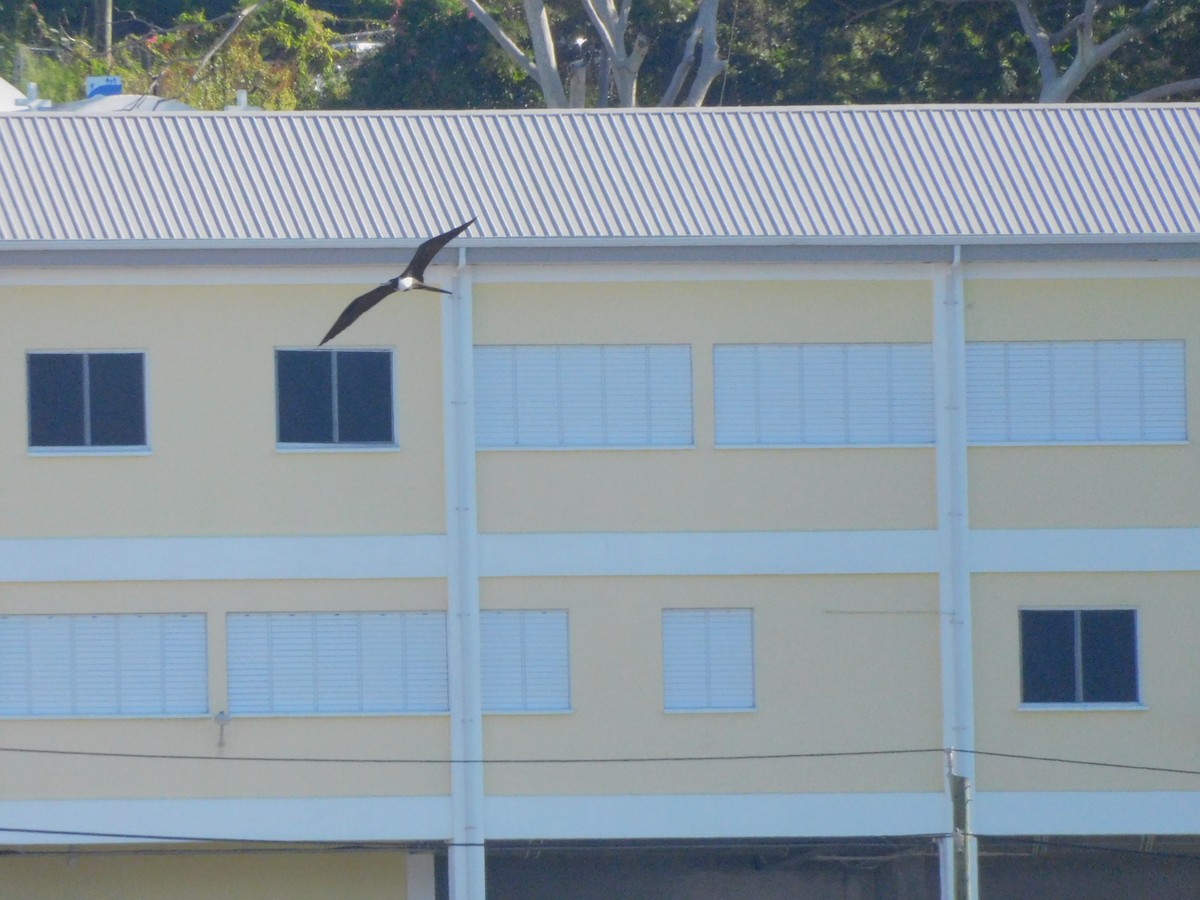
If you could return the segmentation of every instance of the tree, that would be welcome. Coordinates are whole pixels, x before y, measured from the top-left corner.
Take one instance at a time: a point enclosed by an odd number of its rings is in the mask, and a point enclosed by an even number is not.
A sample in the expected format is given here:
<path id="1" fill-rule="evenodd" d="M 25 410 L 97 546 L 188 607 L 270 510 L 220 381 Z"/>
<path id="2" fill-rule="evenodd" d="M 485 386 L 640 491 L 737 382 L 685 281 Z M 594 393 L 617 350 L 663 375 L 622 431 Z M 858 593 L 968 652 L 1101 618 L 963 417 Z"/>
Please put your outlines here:
<path id="1" fill-rule="evenodd" d="M 13 42 L 11 70 L 19 68 L 18 80 L 39 82 L 41 96 L 61 102 L 80 98 L 86 74 L 121 74 L 127 92 L 152 94 L 178 99 L 199 108 L 218 109 L 233 101 L 238 89 L 248 90 L 252 103 L 275 109 L 314 108 L 330 102 L 345 91 L 344 70 L 339 66 L 349 53 L 338 49 L 339 35 L 332 29 L 333 15 L 299 0 L 254 0 L 243 9 L 231 9 L 210 18 L 203 8 L 186 9 L 172 21 L 162 25 L 147 17 L 156 9 L 177 7 L 181 0 L 144 0 L 144 8 L 121 11 L 119 35 L 110 54 L 101 52 L 91 39 L 87 15 L 64 3 L 56 11 L 58 25 L 50 23 L 35 4 L 26 2 L 18 40 Z M 227 0 L 214 0 L 214 7 L 220 9 Z M 51 10 L 56 0 L 45 0 Z"/>
<path id="2" fill-rule="evenodd" d="M 537 83 L 547 107 L 585 106 L 590 93 L 597 105 L 606 106 L 614 95 L 618 105 L 630 107 L 638 104 L 638 77 L 654 42 L 645 30 L 632 29 L 633 0 L 620 0 L 619 9 L 614 0 L 580 0 L 585 22 L 573 21 L 562 9 L 554 12 L 555 21 L 574 31 L 574 59 L 567 64 L 565 77 L 559 66 L 558 48 L 566 49 L 568 43 L 555 40 L 553 19 L 543 0 L 522 0 L 523 22 L 515 15 L 502 22 L 485 8 L 480 0 L 463 0 L 464 4 L 521 72 Z M 682 20 L 681 48 L 669 81 L 660 93 L 660 105 L 701 105 L 714 81 L 722 74 L 728 62 L 720 55 L 717 32 L 719 0 L 698 0 L 694 15 Z M 596 80 L 594 94 L 589 89 L 589 77 L 594 69 Z M 519 42 L 524 37 L 529 49 L 522 49 Z"/>
<path id="3" fill-rule="evenodd" d="M 521 108 L 541 105 L 536 87 L 529 82 L 495 43 L 474 22 L 459 0 L 405 0 L 395 8 L 391 21 L 392 34 L 386 44 L 363 59 L 350 70 L 348 95 L 336 105 L 352 108 Z"/>
<path id="4" fill-rule="evenodd" d="M 1075 97 L 1086 79 L 1108 63 L 1123 48 L 1169 33 L 1174 29 L 1191 34 L 1191 42 L 1181 35 L 1175 36 L 1191 46 L 1194 56 L 1197 11 L 1195 2 L 1173 2 L 1169 0 L 1057 0 L 1043 0 L 1041 14 L 1035 9 L 1033 0 L 1002 0 L 1013 7 L 1034 54 L 1040 85 L 1037 99 L 1041 102 L 1064 102 Z M 1200 68 L 1191 70 L 1196 77 L 1177 79 L 1151 86 L 1133 95 L 1115 99 L 1157 99 L 1182 93 L 1200 91 Z M 997 2 L 993 0 L 941 0 L 950 3 Z"/>

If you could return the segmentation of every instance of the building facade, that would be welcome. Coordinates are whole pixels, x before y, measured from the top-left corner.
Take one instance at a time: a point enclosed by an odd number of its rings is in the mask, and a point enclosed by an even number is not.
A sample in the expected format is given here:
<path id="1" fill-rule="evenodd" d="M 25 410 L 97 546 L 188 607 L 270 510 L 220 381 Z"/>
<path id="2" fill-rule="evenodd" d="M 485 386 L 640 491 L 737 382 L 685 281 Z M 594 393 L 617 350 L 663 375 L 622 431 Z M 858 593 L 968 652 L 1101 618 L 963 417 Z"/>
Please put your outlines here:
<path id="1" fill-rule="evenodd" d="M 17 114 L 0 117 L 0 313 L 0 831 L 4 896 L 239 896 L 485 897 L 924 897 L 1125 896 L 1192 896 L 1200 877 L 1194 597 L 1200 589 L 1200 456 L 1189 424 L 1200 416 L 1200 106 L 1167 106 L 438 114 Z M 389 296 L 325 348 L 315 344 L 349 299 L 400 271 L 417 241 L 475 216 L 479 221 L 440 255 L 428 278 L 453 293 Z"/>

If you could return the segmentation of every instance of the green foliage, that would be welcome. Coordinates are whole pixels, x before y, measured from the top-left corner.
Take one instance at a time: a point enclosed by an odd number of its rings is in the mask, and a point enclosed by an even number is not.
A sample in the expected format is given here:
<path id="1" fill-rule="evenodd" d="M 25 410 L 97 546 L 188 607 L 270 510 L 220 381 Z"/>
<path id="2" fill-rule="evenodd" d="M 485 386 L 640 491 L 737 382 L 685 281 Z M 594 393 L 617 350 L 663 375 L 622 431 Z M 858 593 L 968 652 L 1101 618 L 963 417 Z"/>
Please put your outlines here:
<path id="1" fill-rule="evenodd" d="M 20 68 L 21 81 L 37 81 L 41 97 L 61 102 L 80 98 L 86 74 L 121 74 L 127 93 L 151 93 L 180 100 L 201 109 L 219 109 L 234 101 L 238 89 L 248 90 L 251 103 L 271 109 L 315 108 L 338 101 L 346 92 L 346 77 L 340 66 L 347 53 L 334 48 L 339 36 L 332 28 L 334 15 L 299 0 L 267 0 L 251 10 L 230 37 L 223 39 L 237 15 L 227 11 L 211 20 L 202 8 L 181 12 L 169 29 L 148 28 L 143 32 L 127 35 L 114 45 L 111 65 L 97 53 L 91 41 L 59 29 L 35 17 L 34 39 L 45 47 L 14 52 L 9 72 Z"/>
<path id="2" fill-rule="evenodd" d="M 511 63 L 460 0 L 270 0 L 259 6 L 196 77 L 197 67 L 230 25 L 239 0 L 120 0 L 114 15 L 114 57 L 111 70 L 95 51 L 93 0 L 0 0 L 0 75 L 21 86 L 36 80 L 42 96 L 62 102 L 80 97 L 85 75 L 111 71 L 123 75 L 128 91 L 153 91 L 204 108 L 222 108 L 240 88 L 250 91 L 251 102 L 269 108 L 519 108 L 543 105 L 540 90 Z M 706 102 L 745 105 L 964 102 L 1027 102 L 1037 98 L 1041 82 L 1033 52 L 1011 3 L 932 0 L 722 0 L 719 43 L 729 58 L 728 70 L 711 88 Z M 1165 83 L 1200 76 L 1200 0 L 1162 0 L 1148 17 L 1142 17 L 1143 0 L 1125 0 L 1097 17 L 1098 42 L 1133 22 L 1147 30 L 1084 80 L 1073 101 L 1114 101 Z M 642 103 L 655 103 L 675 70 L 695 12 L 695 0 L 635 0 L 627 41 L 645 33 L 652 46 L 638 77 Z M 563 74 L 576 53 L 575 39 L 582 37 L 594 48 L 598 39 L 578 0 L 546 0 Z M 487 7 L 518 44 L 529 46 L 522 0 L 488 0 Z M 1082 10 L 1083 0 L 1032 0 L 1034 10 L 1049 31 L 1063 28 Z M 337 47 L 345 34 L 390 29 L 379 52 L 361 59 Z M 1068 38 L 1054 49 L 1062 68 L 1074 57 L 1076 43 Z"/>
<path id="3" fill-rule="evenodd" d="M 393 35 L 386 45 L 349 71 L 349 90 L 339 105 L 351 108 L 521 108 L 541 105 L 541 94 L 514 66 L 480 25 L 456 2 L 441 0 L 400 0 L 392 20 Z"/>

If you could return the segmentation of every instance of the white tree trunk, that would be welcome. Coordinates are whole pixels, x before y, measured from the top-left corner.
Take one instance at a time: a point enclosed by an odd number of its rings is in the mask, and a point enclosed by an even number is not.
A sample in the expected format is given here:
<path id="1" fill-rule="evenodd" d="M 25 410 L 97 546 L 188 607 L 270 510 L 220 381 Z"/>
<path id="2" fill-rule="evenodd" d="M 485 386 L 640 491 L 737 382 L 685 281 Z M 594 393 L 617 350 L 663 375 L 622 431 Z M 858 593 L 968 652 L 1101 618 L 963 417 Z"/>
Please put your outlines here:
<path id="1" fill-rule="evenodd" d="M 1034 50 L 1041 80 L 1039 102 L 1065 102 L 1070 99 L 1089 74 L 1104 63 L 1120 48 L 1144 33 L 1142 27 L 1130 24 L 1120 29 L 1098 44 L 1095 40 L 1095 26 L 1097 17 L 1119 5 L 1111 0 L 1084 0 L 1082 12 L 1072 19 L 1059 31 L 1053 34 L 1047 32 L 1033 10 L 1030 0 L 1010 0 L 1017 12 L 1023 29 Z M 1065 69 L 1060 70 L 1053 48 L 1073 38 L 1076 45 L 1075 54 Z M 1139 12 L 1144 17 L 1157 7 L 1161 0 L 1145 0 Z"/>
<path id="2" fill-rule="evenodd" d="M 516 43 L 477 0 L 463 0 L 465 6 L 474 15 L 511 60 L 529 77 L 537 80 L 548 108 L 561 108 L 567 105 L 566 94 L 558 72 L 553 42 L 542 0 L 525 0 L 526 17 L 530 24 L 534 55 L 532 59 Z"/>
<path id="3" fill-rule="evenodd" d="M 686 106 L 700 106 L 712 83 L 725 69 L 728 61 L 720 59 L 716 36 L 716 16 L 720 0 L 701 0 L 696 16 L 672 78 L 660 102 L 661 107 L 675 105 L 694 63 L 697 45 L 701 46 L 701 60 L 687 97 Z"/>
<path id="4" fill-rule="evenodd" d="M 574 63 L 569 69 L 566 87 L 559 72 L 554 40 L 543 0 L 521 0 L 530 34 L 530 51 L 523 50 L 484 8 L 481 0 L 463 0 L 464 4 L 505 52 L 524 73 L 538 82 L 548 108 L 558 108 L 582 105 L 586 90 L 586 68 Z M 609 84 L 615 89 L 618 105 L 628 107 L 637 106 L 637 80 L 640 69 L 650 49 L 649 38 L 639 33 L 629 47 L 627 39 L 633 0 L 621 0 L 619 9 L 614 0 L 580 0 L 601 42 L 601 105 L 607 105 Z M 659 105 L 677 104 L 699 46 L 700 63 L 692 79 L 685 103 L 692 106 L 701 105 L 711 85 L 728 65 L 720 56 L 717 35 L 717 16 L 720 0 L 699 0 L 695 19 L 674 77 Z"/>

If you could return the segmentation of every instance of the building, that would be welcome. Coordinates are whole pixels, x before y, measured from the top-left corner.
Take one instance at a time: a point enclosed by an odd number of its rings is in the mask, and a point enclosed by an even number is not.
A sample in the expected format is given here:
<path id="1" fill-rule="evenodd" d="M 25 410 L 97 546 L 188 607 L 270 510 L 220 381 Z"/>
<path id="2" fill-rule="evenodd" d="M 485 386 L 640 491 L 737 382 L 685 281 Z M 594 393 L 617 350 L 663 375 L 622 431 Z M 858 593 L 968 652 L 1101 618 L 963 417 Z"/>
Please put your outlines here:
<path id="1" fill-rule="evenodd" d="M 867 897 L 1194 896 L 1200 847 L 1196 630 L 1200 587 L 1200 363 L 1200 106 L 1129 105 L 519 113 L 30 115 L 0 117 L 0 716 L 0 881 L 5 896 L 237 896 L 484 897 L 526 897 Z M 418 240 L 478 215 L 478 222 L 443 253 L 428 276 L 454 293 L 391 296 L 321 352 L 314 345 L 352 296 L 398 272 Z"/>

